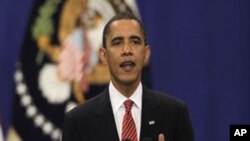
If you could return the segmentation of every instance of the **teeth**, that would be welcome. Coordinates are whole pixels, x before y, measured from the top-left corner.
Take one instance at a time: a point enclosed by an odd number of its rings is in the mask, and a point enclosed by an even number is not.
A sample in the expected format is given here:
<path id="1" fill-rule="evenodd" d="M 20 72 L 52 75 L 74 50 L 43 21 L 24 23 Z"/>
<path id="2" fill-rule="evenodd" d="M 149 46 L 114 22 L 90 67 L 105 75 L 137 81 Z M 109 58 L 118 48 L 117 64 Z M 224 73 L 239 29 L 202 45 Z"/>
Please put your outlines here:
<path id="1" fill-rule="evenodd" d="M 124 65 L 132 65 L 132 63 L 130 62 L 125 62 Z"/>
<path id="2" fill-rule="evenodd" d="M 134 63 L 130 61 L 127 61 L 123 63 L 122 62 L 121 67 L 132 66 L 134 65 Z"/>

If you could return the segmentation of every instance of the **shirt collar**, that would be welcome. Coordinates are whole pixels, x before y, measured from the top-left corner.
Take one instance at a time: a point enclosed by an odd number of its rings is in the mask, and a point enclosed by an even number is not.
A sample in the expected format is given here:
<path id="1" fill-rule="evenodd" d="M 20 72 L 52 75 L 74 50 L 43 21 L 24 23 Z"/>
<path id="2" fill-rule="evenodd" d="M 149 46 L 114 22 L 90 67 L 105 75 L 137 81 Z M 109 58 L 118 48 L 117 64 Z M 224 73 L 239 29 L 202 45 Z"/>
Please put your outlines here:
<path id="1" fill-rule="evenodd" d="M 112 106 L 114 114 L 115 113 L 116 113 L 121 106 L 123 106 L 124 101 L 128 99 L 128 98 L 123 95 L 115 88 L 111 81 L 110 80 L 109 89 L 109 93 Z M 137 88 L 133 94 L 129 97 L 130 100 L 132 100 L 137 108 L 141 109 L 142 105 L 142 86 L 141 82 L 140 82 Z"/>

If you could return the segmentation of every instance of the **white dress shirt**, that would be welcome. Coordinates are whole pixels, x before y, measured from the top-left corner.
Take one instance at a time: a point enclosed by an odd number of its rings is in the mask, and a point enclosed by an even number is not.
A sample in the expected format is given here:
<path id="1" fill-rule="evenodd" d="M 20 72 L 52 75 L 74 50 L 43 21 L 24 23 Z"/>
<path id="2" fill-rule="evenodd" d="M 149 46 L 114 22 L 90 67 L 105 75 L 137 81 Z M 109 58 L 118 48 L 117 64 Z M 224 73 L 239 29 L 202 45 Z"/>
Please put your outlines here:
<path id="1" fill-rule="evenodd" d="M 125 107 L 123 103 L 128 99 L 127 97 L 126 97 L 119 92 L 114 86 L 110 80 L 109 90 L 109 94 L 112 107 L 113 113 L 115 120 L 116 126 L 118 133 L 120 141 L 121 140 L 123 117 L 125 113 Z M 136 127 L 137 133 L 137 137 L 139 141 L 141 123 L 141 119 L 142 103 L 142 84 L 140 83 L 134 93 L 129 97 L 129 99 L 133 101 L 134 103 L 131 110 L 132 116 L 134 120 Z"/>

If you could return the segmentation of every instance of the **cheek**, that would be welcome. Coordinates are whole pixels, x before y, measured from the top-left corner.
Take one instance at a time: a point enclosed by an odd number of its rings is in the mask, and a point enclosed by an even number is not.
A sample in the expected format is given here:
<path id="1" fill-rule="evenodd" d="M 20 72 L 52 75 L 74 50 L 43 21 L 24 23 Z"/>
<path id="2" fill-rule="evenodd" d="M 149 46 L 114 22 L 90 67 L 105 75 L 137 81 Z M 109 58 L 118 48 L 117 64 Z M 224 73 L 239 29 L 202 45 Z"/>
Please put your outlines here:
<path id="1" fill-rule="evenodd" d="M 110 67 L 114 67 L 117 63 L 118 65 L 118 58 L 114 56 L 116 55 L 111 55 L 109 54 L 107 58 L 108 63 Z"/>
<path id="2" fill-rule="evenodd" d="M 145 52 L 141 51 L 143 53 L 140 53 L 138 57 L 140 58 L 138 58 L 140 61 L 140 63 L 145 64 L 143 63 L 147 60 L 146 57 Z"/>

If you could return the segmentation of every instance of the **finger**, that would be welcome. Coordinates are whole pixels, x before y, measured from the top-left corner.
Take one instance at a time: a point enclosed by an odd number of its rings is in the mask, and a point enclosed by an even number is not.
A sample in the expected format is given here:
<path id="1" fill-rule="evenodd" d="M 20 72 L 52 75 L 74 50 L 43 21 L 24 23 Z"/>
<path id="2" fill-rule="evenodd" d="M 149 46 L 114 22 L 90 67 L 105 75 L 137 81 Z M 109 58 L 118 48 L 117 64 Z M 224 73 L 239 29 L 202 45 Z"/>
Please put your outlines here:
<path id="1" fill-rule="evenodd" d="M 165 139 L 164 134 L 160 133 L 158 137 L 158 141 L 165 141 Z"/>

